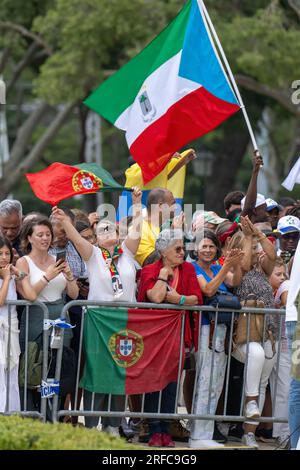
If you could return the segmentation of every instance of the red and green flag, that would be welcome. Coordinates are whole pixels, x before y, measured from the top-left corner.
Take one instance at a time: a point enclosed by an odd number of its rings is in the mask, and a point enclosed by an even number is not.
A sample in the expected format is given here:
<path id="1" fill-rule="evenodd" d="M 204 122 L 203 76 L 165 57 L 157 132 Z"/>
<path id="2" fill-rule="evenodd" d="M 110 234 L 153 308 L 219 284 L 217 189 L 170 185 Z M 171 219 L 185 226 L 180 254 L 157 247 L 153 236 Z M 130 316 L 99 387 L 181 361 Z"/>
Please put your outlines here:
<path id="1" fill-rule="evenodd" d="M 171 382 L 176 382 L 178 378 L 180 355 L 182 312 L 178 311 L 114 308 L 88 308 L 84 318 L 84 334 L 85 364 L 84 373 L 79 386 L 91 392 L 118 394 L 120 395 L 145 393 L 162 390 Z"/>
<path id="2" fill-rule="evenodd" d="M 94 163 L 85 163 L 73 165 L 68 165 L 56 162 L 45 169 L 36 173 L 27 173 L 26 177 L 33 191 L 38 198 L 52 205 L 56 205 L 62 200 L 76 195 L 94 193 L 100 191 L 106 191 L 123 190 L 125 188 L 116 182 L 109 172 L 100 166 Z"/>

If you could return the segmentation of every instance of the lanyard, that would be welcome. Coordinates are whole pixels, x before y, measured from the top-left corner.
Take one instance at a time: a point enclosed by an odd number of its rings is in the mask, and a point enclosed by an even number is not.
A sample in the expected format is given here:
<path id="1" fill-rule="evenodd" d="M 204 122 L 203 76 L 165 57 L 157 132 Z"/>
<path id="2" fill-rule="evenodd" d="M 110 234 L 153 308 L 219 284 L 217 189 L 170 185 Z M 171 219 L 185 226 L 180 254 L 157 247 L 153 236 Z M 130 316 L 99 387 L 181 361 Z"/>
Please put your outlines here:
<path id="1" fill-rule="evenodd" d="M 102 254 L 103 258 L 105 261 L 108 267 L 110 272 L 113 292 L 115 297 L 120 297 L 123 293 L 123 288 L 120 276 L 116 265 L 114 261 L 118 259 L 120 255 L 122 255 L 123 251 L 119 244 L 114 249 L 112 256 L 111 255 L 109 251 L 105 248 L 100 247 Z"/>

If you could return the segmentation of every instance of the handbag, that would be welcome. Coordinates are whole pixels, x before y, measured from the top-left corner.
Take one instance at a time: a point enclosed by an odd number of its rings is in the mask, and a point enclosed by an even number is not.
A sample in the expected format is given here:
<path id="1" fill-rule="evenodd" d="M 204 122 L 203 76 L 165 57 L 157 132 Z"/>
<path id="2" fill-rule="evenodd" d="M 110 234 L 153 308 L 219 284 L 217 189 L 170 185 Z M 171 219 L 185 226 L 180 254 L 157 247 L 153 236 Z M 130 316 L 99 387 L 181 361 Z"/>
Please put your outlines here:
<path id="1" fill-rule="evenodd" d="M 271 342 L 273 355 L 270 357 L 264 356 L 268 359 L 272 359 L 276 353 L 274 336 L 270 330 L 266 330 L 265 335 L 265 339 L 263 334 L 264 330 L 264 324 L 265 314 L 256 314 L 240 313 L 237 319 L 234 333 L 233 334 L 233 345 L 239 345 L 246 344 L 248 337 L 248 322 L 250 323 L 249 328 L 249 342 L 255 342 L 262 343 L 265 341 L 270 340 Z M 241 303 L 248 308 L 258 308 L 262 309 L 266 306 L 263 301 L 251 299 L 249 299 Z"/>
<path id="2" fill-rule="evenodd" d="M 249 314 L 244 312 L 239 314 L 238 318 L 237 318 L 235 330 L 233 336 L 234 343 L 238 345 L 245 344 L 247 340 L 248 321 L 250 322 L 249 329 L 249 342 L 262 342 L 263 340 L 264 314 Z M 246 307 L 249 308 L 264 308 L 264 303 L 255 299 L 249 299 L 241 303 Z M 250 320 L 247 319 L 250 317 Z"/>
<path id="3" fill-rule="evenodd" d="M 231 323 L 232 313 L 231 311 L 226 312 L 219 310 L 223 308 L 235 310 L 241 310 L 241 304 L 238 297 L 230 292 L 222 291 L 218 291 L 215 295 L 211 297 L 204 297 L 204 305 L 209 305 L 219 309 L 218 314 L 218 324 L 222 324 Z M 207 312 L 209 321 L 215 321 L 216 312 Z"/>

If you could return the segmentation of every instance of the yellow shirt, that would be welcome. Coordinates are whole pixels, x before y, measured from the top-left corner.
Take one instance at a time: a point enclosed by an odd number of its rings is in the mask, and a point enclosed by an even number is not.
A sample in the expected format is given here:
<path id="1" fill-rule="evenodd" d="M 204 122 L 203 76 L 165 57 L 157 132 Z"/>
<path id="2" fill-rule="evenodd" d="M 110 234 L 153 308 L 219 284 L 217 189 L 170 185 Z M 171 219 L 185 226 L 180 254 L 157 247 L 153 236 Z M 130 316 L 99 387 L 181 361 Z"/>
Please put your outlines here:
<path id="1" fill-rule="evenodd" d="M 186 167 L 184 166 L 168 180 L 168 176 L 176 165 L 181 161 L 190 150 L 182 152 L 179 157 L 172 157 L 169 162 L 159 175 L 158 175 L 146 185 L 144 187 L 143 184 L 142 175 L 141 171 L 140 166 L 136 163 L 132 165 L 125 171 L 126 181 L 125 187 L 131 187 L 136 186 L 140 188 L 144 191 L 149 191 L 155 188 L 162 188 L 170 190 L 175 198 L 176 199 L 183 199 L 185 182 L 186 171 Z"/>
<path id="2" fill-rule="evenodd" d="M 142 229 L 141 240 L 135 257 L 136 261 L 142 266 L 147 257 L 155 250 L 155 245 L 156 239 L 160 232 L 160 227 L 151 226 L 147 220 L 144 219 Z"/>

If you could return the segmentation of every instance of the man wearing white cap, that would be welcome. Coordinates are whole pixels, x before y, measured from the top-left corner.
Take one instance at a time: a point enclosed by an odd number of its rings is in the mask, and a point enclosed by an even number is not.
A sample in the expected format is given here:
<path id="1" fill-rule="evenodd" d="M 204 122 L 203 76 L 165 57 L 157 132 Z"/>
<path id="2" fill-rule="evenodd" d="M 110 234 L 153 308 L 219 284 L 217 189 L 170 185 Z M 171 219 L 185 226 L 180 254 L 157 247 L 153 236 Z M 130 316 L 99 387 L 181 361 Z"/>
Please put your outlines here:
<path id="1" fill-rule="evenodd" d="M 257 193 L 257 195 L 255 203 L 254 208 L 248 208 L 248 210 L 245 206 L 246 198 L 247 196 L 243 198 L 241 202 L 242 214 L 243 216 L 248 215 L 250 219 L 253 224 L 263 222 L 267 222 L 268 220 L 267 207 L 266 200 L 263 194 Z"/>
<path id="2" fill-rule="evenodd" d="M 299 239 L 300 233 L 300 221 L 297 217 L 291 216 L 285 216 L 280 218 L 278 222 L 277 231 L 281 234 L 280 243 L 280 252 L 277 254 L 281 255 L 282 252 L 288 252 L 292 257 L 296 250 Z"/>
<path id="3" fill-rule="evenodd" d="M 268 216 L 269 216 L 269 221 L 271 224 L 273 230 L 274 230 L 278 227 L 277 226 L 279 219 L 279 215 L 280 207 L 278 203 L 272 199 L 271 198 L 267 198 L 266 200 Z"/>

